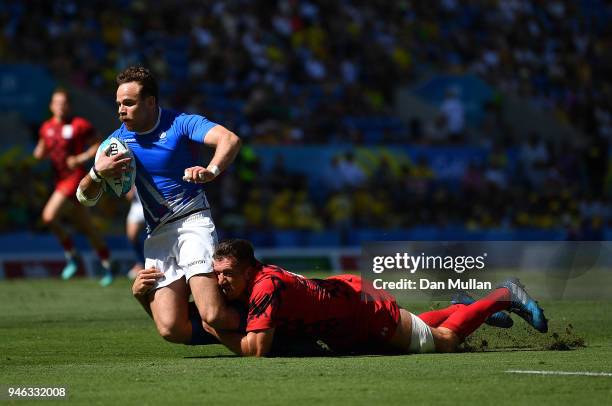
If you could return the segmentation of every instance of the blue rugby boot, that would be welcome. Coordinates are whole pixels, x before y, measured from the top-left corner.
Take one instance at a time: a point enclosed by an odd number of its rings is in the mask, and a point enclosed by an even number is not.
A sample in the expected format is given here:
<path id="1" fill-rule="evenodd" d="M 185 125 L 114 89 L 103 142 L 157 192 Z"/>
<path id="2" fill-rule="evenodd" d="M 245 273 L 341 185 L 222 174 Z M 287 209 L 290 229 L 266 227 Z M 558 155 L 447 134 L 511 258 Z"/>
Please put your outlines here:
<path id="1" fill-rule="evenodd" d="M 545 334 L 548 330 L 548 321 L 545 316 L 543 310 L 533 298 L 531 298 L 518 278 L 509 278 L 497 287 L 500 288 L 507 288 L 511 294 L 511 303 L 509 311 L 517 314 L 538 331 Z"/>
<path id="2" fill-rule="evenodd" d="M 109 271 L 104 274 L 104 276 L 100 279 L 99 284 L 99 285 L 103 287 L 107 287 L 113 283 L 114 281 L 114 277 L 112 273 L 112 272 Z"/>
<path id="3" fill-rule="evenodd" d="M 77 273 L 78 269 L 78 262 L 76 257 L 71 257 L 67 262 L 64 268 L 63 269 L 61 276 L 63 280 L 67 280 L 71 278 Z"/>
<path id="4" fill-rule="evenodd" d="M 99 281 L 99 285 L 103 287 L 107 287 L 113 283 L 115 279 L 115 276 L 117 273 L 118 264 L 115 262 L 106 261 L 102 261 L 100 265 L 103 271 L 103 277 Z"/>
<path id="5" fill-rule="evenodd" d="M 485 323 L 492 326 L 500 328 L 509 328 L 513 326 L 513 320 L 506 312 L 500 311 L 493 314 L 486 319 Z M 475 299 L 465 291 L 459 291 L 452 296 L 451 301 L 452 304 L 460 304 L 469 305 L 475 302 Z"/>

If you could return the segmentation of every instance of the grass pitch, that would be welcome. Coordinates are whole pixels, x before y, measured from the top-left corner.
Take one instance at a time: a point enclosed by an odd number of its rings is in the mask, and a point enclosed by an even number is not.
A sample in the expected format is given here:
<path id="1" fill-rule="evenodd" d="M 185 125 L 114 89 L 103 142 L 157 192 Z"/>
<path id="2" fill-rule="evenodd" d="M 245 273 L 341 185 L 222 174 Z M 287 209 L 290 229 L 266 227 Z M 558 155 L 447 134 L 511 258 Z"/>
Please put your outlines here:
<path id="1" fill-rule="evenodd" d="M 516 325 L 508 331 L 484 327 L 470 341 L 472 352 L 453 354 L 311 358 L 244 359 L 236 357 L 219 345 L 192 347 L 165 343 L 157 334 L 153 324 L 131 295 L 128 280 L 120 280 L 107 289 L 99 288 L 96 281 L 79 279 L 67 281 L 49 280 L 0 281 L 0 385 L 68 387 L 68 402 L 82 404 L 224 404 L 246 402 L 250 405 L 353 404 L 589 404 L 607 404 L 612 398 L 612 376 L 570 376 L 510 374 L 508 370 L 567 371 L 576 372 L 612 372 L 612 302 L 541 302 L 550 321 L 550 333 L 543 335 L 533 332 L 520 318 L 513 316 Z M 568 351 L 554 351 L 547 349 L 556 342 L 579 343 L 582 338 L 587 346 Z M 411 311 L 421 312 L 436 304 L 402 303 Z M 9 400 L 9 404 L 26 404 L 37 401 Z M 49 400 L 46 404 L 63 404 L 67 400 Z"/>

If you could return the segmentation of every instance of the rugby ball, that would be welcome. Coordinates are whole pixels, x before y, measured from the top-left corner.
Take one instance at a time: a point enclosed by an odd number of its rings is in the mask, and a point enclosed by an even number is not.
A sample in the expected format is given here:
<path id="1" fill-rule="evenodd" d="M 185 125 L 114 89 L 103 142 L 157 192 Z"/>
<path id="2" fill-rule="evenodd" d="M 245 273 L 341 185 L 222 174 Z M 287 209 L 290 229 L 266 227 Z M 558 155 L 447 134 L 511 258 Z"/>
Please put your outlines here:
<path id="1" fill-rule="evenodd" d="M 107 185 L 114 193 L 117 197 L 121 197 L 127 194 L 134 184 L 136 173 L 136 166 L 133 154 L 125 142 L 114 137 L 109 137 L 100 144 L 97 151 L 95 159 L 96 163 L 102 152 L 108 156 L 113 156 L 121 153 L 125 153 L 133 159 L 130 161 L 128 170 L 118 177 L 102 177 Z"/>

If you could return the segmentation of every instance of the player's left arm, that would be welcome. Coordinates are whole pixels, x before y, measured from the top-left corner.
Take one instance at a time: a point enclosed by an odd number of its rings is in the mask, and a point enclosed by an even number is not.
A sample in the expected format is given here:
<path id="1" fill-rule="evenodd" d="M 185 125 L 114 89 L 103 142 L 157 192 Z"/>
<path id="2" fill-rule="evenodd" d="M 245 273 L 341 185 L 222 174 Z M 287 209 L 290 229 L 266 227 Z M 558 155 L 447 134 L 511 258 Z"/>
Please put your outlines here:
<path id="1" fill-rule="evenodd" d="M 231 331 L 223 330 L 217 331 L 207 327 L 207 330 L 218 338 L 220 342 L 233 352 L 242 356 L 251 356 L 262 357 L 269 354 L 273 341 L 275 329 L 271 328 L 249 332 L 245 334 Z"/>
<path id="2" fill-rule="evenodd" d="M 85 136 L 85 141 L 87 146 L 84 151 L 78 154 L 66 157 L 66 163 L 69 169 L 73 169 L 79 166 L 84 164 L 95 157 L 98 148 L 101 142 L 100 138 L 98 134 L 91 124 L 88 123 L 84 125 L 85 131 L 88 135 Z"/>
<path id="3" fill-rule="evenodd" d="M 243 356 L 255 356 L 259 357 L 266 356 L 270 351 L 272 345 L 274 334 L 274 328 L 268 328 L 270 329 L 248 332 L 246 336 L 241 341 L 241 350 Z"/>
<path id="4" fill-rule="evenodd" d="M 94 157 L 101 142 L 95 142 L 88 147 L 85 151 L 79 154 L 72 156 L 67 157 L 66 162 L 69 168 L 72 169 L 84 164 L 88 161 Z"/>
<path id="5" fill-rule="evenodd" d="M 185 170 L 184 180 L 189 182 L 204 183 L 211 181 L 229 166 L 233 162 L 241 147 L 241 141 L 239 137 L 231 131 L 220 125 L 216 125 L 208 131 L 204 139 L 204 144 L 215 149 L 214 155 L 207 167 L 198 166 L 187 168 Z"/>

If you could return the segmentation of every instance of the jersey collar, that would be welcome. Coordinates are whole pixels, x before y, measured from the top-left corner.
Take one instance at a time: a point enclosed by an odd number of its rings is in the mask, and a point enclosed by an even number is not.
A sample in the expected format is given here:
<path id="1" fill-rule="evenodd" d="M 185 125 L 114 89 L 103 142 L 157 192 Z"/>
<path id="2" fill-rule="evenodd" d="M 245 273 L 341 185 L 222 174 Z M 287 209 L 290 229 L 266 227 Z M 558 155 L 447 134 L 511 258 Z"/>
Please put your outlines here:
<path id="1" fill-rule="evenodd" d="M 158 107 L 158 118 L 156 123 L 153 127 L 153 128 L 144 132 L 138 132 L 135 134 L 140 135 L 146 135 L 151 133 L 155 131 L 159 125 L 161 119 L 161 115 L 162 111 L 161 107 Z"/>

